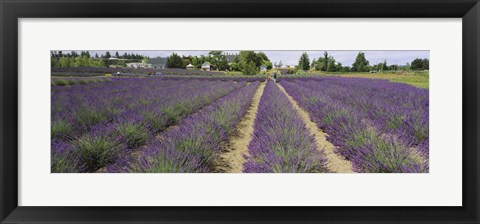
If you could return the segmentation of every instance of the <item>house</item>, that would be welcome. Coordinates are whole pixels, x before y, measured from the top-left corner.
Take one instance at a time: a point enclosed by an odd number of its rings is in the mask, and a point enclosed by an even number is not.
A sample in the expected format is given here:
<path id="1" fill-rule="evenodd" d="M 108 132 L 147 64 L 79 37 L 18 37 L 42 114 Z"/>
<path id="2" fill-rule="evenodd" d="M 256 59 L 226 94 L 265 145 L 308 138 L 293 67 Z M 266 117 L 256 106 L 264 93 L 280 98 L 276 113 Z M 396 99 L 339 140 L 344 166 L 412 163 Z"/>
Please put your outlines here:
<path id="1" fill-rule="evenodd" d="M 166 58 L 161 57 L 157 57 L 155 58 L 151 58 L 147 61 L 151 64 L 152 64 L 153 68 L 160 68 L 162 69 L 167 67 L 167 58 L 165 57 Z"/>
<path id="2" fill-rule="evenodd" d="M 202 64 L 201 69 L 205 71 L 210 71 L 210 63 L 208 62 L 206 62 Z"/>
<path id="3" fill-rule="evenodd" d="M 267 66 L 265 65 L 261 65 L 260 68 L 260 72 L 266 72 L 267 70 Z"/>
<path id="4" fill-rule="evenodd" d="M 153 68 L 153 65 L 152 64 L 142 63 L 128 63 L 126 64 L 128 68 L 137 68 L 135 69 L 144 68 Z"/>
<path id="5" fill-rule="evenodd" d="M 186 69 L 194 69 L 194 66 L 192 64 L 188 64 L 186 67 Z"/>

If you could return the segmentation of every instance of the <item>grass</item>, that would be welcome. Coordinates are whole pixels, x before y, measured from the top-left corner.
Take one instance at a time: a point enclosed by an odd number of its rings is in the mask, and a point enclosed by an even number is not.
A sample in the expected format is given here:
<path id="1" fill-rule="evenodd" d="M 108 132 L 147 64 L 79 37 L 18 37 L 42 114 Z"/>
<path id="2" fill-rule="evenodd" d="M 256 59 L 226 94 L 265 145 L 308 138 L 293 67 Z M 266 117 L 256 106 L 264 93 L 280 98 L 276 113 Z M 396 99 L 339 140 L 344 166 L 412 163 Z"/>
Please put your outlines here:
<path id="1" fill-rule="evenodd" d="M 112 79 L 101 77 L 87 77 L 89 78 L 81 77 L 52 77 L 51 80 L 51 85 L 54 86 L 63 86 L 82 85 L 92 83 L 100 82 L 105 81 L 109 81 Z"/>
<path id="2" fill-rule="evenodd" d="M 411 85 L 420 88 L 429 88 L 429 73 L 424 71 L 409 72 L 397 73 L 393 72 L 377 73 L 325 73 L 320 75 L 338 76 L 345 77 L 357 77 L 364 78 L 381 79 L 385 79 L 394 82 L 403 83 Z"/>

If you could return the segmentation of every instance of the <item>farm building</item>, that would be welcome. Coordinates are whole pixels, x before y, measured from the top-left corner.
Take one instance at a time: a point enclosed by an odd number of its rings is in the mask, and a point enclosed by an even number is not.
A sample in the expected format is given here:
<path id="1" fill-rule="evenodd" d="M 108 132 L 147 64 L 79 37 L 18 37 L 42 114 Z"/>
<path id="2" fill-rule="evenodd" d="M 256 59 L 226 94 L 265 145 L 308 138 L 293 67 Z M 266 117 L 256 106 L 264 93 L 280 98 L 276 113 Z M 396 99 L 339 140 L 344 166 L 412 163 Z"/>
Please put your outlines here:
<path id="1" fill-rule="evenodd" d="M 162 69 L 167 67 L 167 58 L 157 57 L 155 58 L 151 58 L 149 59 L 149 63 L 152 64 L 153 68 L 160 68 Z"/>
<path id="2" fill-rule="evenodd" d="M 188 64 L 186 67 L 186 69 L 194 69 L 194 66 L 192 64 Z"/>
<path id="3" fill-rule="evenodd" d="M 140 63 L 127 63 L 127 67 L 130 68 L 137 68 L 135 69 L 142 68 L 153 68 L 153 65 L 152 64 Z"/>
<path id="4" fill-rule="evenodd" d="M 267 66 L 265 65 L 261 65 L 260 68 L 261 73 L 262 72 L 266 72 L 267 70 Z"/>
<path id="5" fill-rule="evenodd" d="M 205 71 L 210 71 L 210 69 L 211 67 L 209 62 L 206 62 L 202 64 L 201 69 Z"/>

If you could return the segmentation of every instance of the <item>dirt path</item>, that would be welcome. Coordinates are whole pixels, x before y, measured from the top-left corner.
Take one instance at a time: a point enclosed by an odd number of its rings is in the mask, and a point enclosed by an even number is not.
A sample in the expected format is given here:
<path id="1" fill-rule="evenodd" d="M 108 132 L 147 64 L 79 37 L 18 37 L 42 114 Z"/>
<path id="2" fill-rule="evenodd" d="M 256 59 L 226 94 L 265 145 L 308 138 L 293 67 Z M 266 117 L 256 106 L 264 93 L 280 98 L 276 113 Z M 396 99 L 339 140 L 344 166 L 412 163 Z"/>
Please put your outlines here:
<path id="1" fill-rule="evenodd" d="M 260 99 L 263 94 L 266 83 L 262 82 L 253 97 L 252 103 L 244 116 L 237 126 L 237 131 L 236 135 L 232 136 L 224 146 L 223 149 L 224 153 L 221 154 L 216 164 L 215 172 L 237 173 L 241 173 L 242 171 L 244 160 L 243 156 L 248 153 L 248 146 L 252 138 L 252 134 L 254 130 L 254 122 L 258 108 L 259 103 Z"/>
<path id="2" fill-rule="evenodd" d="M 325 152 L 328 163 L 327 165 L 330 171 L 338 173 L 352 173 L 352 166 L 350 162 L 344 159 L 340 156 L 334 153 L 334 145 L 326 140 L 326 134 L 321 130 L 317 126 L 314 122 L 310 120 L 309 114 L 304 110 L 298 106 L 297 102 L 290 96 L 280 84 L 277 85 L 285 95 L 286 95 L 293 106 L 298 112 L 306 125 L 307 129 L 314 135 L 317 148 L 318 150 L 325 149 Z"/>

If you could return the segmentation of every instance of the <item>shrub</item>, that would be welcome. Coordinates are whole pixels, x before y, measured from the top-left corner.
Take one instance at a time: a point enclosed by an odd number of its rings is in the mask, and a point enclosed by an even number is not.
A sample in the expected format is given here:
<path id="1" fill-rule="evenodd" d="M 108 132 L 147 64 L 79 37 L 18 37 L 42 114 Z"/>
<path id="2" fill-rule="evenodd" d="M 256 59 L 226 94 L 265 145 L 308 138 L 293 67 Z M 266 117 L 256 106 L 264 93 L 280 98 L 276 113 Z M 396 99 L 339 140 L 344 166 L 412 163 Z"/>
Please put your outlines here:
<path id="1" fill-rule="evenodd" d="M 64 138 L 69 137 L 73 129 L 71 124 L 65 121 L 61 120 L 56 120 L 58 121 L 53 121 L 51 127 L 51 138 Z"/>
<path id="2" fill-rule="evenodd" d="M 83 129 L 87 129 L 93 125 L 96 124 L 106 121 L 107 121 L 108 117 L 107 115 L 101 112 L 93 110 L 89 108 L 82 108 L 77 111 L 75 115 L 76 115 L 77 121 L 81 126 Z"/>
<path id="3" fill-rule="evenodd" d="M 75 143 L 75 151 L 79 153 L 81 158 L 85 165 L 85 172 L 94 172 L 103 167 L 109 163 L 115 160 L 117 153 L 121 150 L 121 145 L 116 141 L 105 135 L 94 136 L 86 135 L 78 139 Z"/>
<path id="4" fill-rule="evenodd" d="M 116 126 L 116 131 L 126 142 L 128 147 L 133 148 L 135 148 L 139 146 L 144 144 L 147 140 L 149 135 L 148 130 L 143 124 L 137 123 L 123 122 L 125 123 L 121 123 Z"/>

